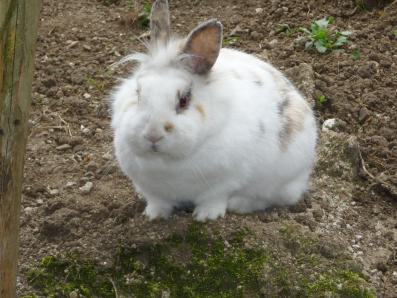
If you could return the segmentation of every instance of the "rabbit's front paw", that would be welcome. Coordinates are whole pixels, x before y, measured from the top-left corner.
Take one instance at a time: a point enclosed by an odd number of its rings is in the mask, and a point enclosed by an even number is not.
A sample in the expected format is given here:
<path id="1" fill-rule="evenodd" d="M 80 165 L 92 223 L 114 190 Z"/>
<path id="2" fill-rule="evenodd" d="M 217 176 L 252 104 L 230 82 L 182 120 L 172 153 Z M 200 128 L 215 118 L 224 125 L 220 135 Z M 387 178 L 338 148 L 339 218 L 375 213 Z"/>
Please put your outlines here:
<path id="1" fill-rule="evenodd" d="M 208 204 L 210 205 L 204 204 L 206 205 L 200 205 L 196 207 L 193 213 L 194 219 L 197 221 L 204 222 L 208 220 L 216 220 L 216 219 L 224 217 L 224 216 L 226 212 L 226 204 Z"/>
<path id="2" fill-rule="evenodd" d="M 148 203 L 143 214 L 147 216 L 150 221 L 161 218 L 166 219 L 171 215 L 172 211 L 172 206 L 168 205 L 151 203 Z"/>

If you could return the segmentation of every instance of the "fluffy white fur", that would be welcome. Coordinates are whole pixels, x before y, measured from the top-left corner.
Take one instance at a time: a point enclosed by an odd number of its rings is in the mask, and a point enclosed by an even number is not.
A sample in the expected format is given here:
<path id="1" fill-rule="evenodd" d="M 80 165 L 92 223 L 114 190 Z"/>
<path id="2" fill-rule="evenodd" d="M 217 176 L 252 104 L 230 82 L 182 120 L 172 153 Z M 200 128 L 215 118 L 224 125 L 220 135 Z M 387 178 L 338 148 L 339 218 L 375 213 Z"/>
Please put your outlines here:
<path id="1" fill-rule="evenodd" d="M 114 131 L 114 143 L 116 156 L 122 170 L 132 181 L 137 191 L 142 194 L 147 203 L 145 213 L 149 219 L 166 218 L 172 213 L 174 207 L 186 202 L 195 204 L 194 214 L 196 220 L 202 221 L 224 217 L 226 210 L 242 213 L 262 210 L 272 205 L 286 205 L 296 203 L 305 191 L 314 164 L 316 136 L 316 124 L 311 110 L 304 99 L 282 75 L 270 65 L 250 55 L 232 49 L 222 49 L 211 71 L 205 75 L 194 74 L 177 64 L 182 40 L 174 40 L 144 56 L 139 56 L 141 64 L 131 77 L 122 82 L 113 95 L 112 124 Z M 279 107 L 286 96 L 285 87 L 290 101 L 305 111 L 300 128 L 291 135 L 286 148 L 281 145 L 282 114 Z M 179 93 L 187 92 L 190 87 L 192 92 L 192 99 L 188 109 L 180 113 L 175 112 Z M 161 137 L 155 151 L 146 136 Z M 164 123 L 172 123 L 174 129 L 168 133 L 164 128 Z"/>

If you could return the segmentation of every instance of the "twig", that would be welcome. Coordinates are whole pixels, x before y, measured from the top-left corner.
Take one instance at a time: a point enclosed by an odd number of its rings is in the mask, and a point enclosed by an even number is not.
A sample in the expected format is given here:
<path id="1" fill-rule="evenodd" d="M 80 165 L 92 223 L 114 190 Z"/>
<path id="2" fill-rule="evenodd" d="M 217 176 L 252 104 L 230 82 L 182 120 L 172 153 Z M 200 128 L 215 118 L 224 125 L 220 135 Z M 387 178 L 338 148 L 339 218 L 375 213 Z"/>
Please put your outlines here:
<path id="1" fill-rule="evenodd" d="M 69 123 L 64 120 L 58 113 L 57 115 L 59 118 L 62 124 L 63 124 L 67 127 L 65 127 L 65 132 L 68 133 L 70 134 L 68 135 L 72 138 L 73 137 L 70 129 Z"/>
<path id="2" fill-rule="evenodd" d="M 378 185 L 392 197 L 397 200 L 397 190 L 394 186 L 389 184 L 378 177 L 375 176 L 368 171 L 365 165 L 365 162 L 362 156 L 359 146 L 357 146 L 358 155 L 362 171 L 363 171 L 365 175 L 375 182 L 374 185 Z"/>
<path id="3" fill-rule="evenodd" d="M 119 298 L 120 297 L 118 293 L 117 287 L 116 287 L 115 283 L 112 278 L 109 277 L 109 279 L 112 284 L 115 294 L 116 298 Z"/>

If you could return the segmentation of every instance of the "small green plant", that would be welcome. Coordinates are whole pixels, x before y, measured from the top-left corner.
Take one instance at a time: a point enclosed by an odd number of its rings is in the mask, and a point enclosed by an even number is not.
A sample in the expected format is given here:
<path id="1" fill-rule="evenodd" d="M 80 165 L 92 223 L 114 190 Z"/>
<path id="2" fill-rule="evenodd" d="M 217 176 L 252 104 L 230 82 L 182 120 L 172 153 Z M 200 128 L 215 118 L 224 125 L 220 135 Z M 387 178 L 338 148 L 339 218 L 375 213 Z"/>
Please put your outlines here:
<path id="1" fill-rule="evenodd" d="M 341 46 L 345 45 L 347 42 L 347 37 L 352 33 L 349 31 L 339 31 L 330 29 L 329 25 L 333 23 L 334 19 L 331 17 L 327 17 L 313 22 L 311 26 L 311 31 L 306 28 L 300 28 L 300 31 L 304 33 L 308 39 L 305 46 L 306 49 L 310 49 L 314 48 L 320 53 L 325 53 Z"/>
<path id="2" fill-rule="evenodd" d="M 361 58 L 361 52 L 360 54 L 359 50 L 355 49 L 357 50 L 353 50 L 352 55 L 353 60 L 360 60 Z"/>
<path id="3" fill-rule="evenodd" d="M 393 32 L 394 37 L 397 38 L 397 30 L 396 28 Z"/>
<path id="4" fill-rule="evenodd" d="M 236 44 L 240 39 L 240 37 L 238 36 L 231 36 L 229 37 L 225 37 L 223 40 L 223 44 L 226 46 L 230 46 Z"/>
<path id="5" fill-rule="evenodd" d="M 139 27 L 145 29 L 149 27 L 150 23 L 151 8 L 151 4 L 149 3 L 145 3 L 143 7 L 143 10 L 138 14 L 137 23 Z"/>
<path id="6" fill-rule="evenodd" d="M 325 95 L 321 94 L 322 95 L 318 95 L 316 99 L 317 101 L 318 106 L 322 107 L 323 106 L 326 104 L 328 100 Z"/>
<path id="7" fill-rule="evenodd" d="M 279 33 L 284 33 L 289 37 L 291 37 L 297 30 L 297 29 L 292 27 L 288 24 L 279 24 L 277 29 L 276 32 Z"/>

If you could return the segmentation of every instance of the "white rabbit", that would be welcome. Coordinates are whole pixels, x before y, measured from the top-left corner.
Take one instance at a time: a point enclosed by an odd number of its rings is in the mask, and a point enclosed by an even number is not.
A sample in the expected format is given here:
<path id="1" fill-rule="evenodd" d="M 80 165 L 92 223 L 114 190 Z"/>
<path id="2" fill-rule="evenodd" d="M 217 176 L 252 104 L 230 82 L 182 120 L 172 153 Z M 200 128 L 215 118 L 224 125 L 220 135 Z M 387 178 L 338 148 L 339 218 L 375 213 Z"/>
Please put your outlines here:
<path id="1" fill-rule="evenodd" d="M 142 194 L 147 203 L 145 214 L 151 219 L 169 217 L 175 207 L 185 203 L 193 203 L 195 207 L 193 215 L 198 221 L 213 220 L 225 215 L 226 210 L 245 213 L 261 210 L 273 205 L 287 205 L 296 203 L 307 189 L 308 180 L 314 164 L 317 129 L 311 108 L 295 88 L 281 73 L 270 65 L 250 55 L 231 49 L 221 49 L 222 39 L 222 24 L 214 19 L 201 24 L 184 39 L 170 38 L 168 0 L 158 0 L 153 4 L 151 19 L 151 41 L 148 54 L 133 54 L 123 59 L 139 61 L 139 65 L 132 76 L 122 82 L 113 95 L 112 118 L 115 152 L 122 171 L 132 180 L 137 191 Z"/>

